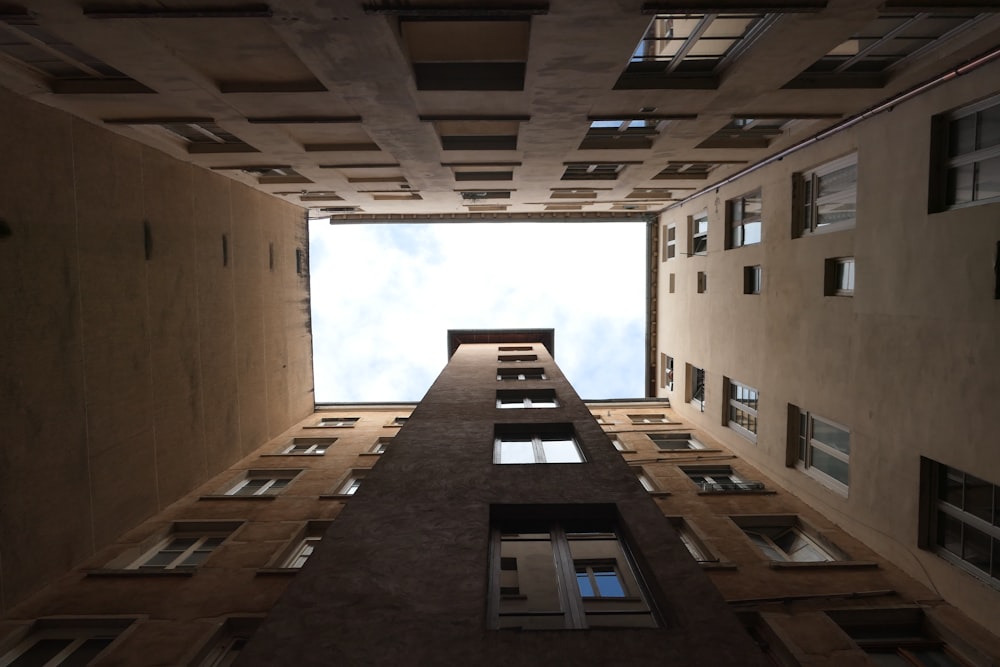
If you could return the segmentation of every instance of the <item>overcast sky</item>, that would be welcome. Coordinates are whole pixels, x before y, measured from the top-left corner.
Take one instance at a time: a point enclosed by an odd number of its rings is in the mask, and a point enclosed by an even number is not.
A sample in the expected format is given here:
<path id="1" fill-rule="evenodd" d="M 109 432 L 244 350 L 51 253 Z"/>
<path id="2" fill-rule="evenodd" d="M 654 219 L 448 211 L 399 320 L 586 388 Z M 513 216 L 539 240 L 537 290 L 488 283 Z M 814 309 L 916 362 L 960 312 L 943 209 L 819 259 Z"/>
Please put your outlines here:
<path id="1" fill-rule="evenodd" d="M 536 223 L 393 225 L 330 225 L 325 219 L 310 222 L 311 299 L 316 402 L 419 401 L 447 361 L 446 330 L 481 328 L 555 328 L 555 360 L 583 399 L 643 397 L 645 326 L 645 227 L 643 223 Z"/>

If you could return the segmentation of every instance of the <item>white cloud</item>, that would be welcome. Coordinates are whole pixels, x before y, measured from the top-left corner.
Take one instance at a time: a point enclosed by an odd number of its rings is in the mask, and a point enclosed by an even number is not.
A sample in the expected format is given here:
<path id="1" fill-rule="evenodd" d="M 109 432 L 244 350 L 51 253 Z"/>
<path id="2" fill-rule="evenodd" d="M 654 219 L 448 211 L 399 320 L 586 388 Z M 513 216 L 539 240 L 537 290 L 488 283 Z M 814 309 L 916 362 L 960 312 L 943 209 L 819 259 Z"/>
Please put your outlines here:
<path id="1" fill-rule="evenodd" d="M 645 326 L 645 225 L 638 223 L 540 223 L 400 225 L 332 225 L 320 220 L 311 224 L 311 272 L 316 398 L 318 402 L 419 400 L 446 362 L 446 330 L 464 328 L 554 328 L 556 332 L 556 361 L 584 398 L 641 397 Z"/>

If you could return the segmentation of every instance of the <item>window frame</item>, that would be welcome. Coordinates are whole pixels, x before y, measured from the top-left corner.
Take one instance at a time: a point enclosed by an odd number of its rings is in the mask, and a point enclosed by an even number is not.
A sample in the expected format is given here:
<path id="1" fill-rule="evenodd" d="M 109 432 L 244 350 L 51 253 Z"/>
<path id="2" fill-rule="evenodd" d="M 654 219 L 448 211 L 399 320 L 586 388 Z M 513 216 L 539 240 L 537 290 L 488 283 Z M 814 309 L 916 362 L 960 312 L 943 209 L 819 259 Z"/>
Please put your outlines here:
<path id="1" fill-rule="evenodd" d="M 0 663 L 7 665 L 23 658 L 42 640 L 66 640 L 70 642 L 43 664 L 54 667 L 65 664 L 89 640 L 109 640 L 90 660 L 107 656 L 108 651 L 114 649 L 126 633 L 130 633 L 134 627 L 135 618 L 82 616 L 70 618 L 45 618 L 34 621 L 19 639 L 0 649 Z"/>
<path id="2" fill-rule="evenodd" d="M 803 522 L 798 515 L 731 515 L 730 520 L 737 526 L 754 549 L 760 556 L 776 564 L 817 564 L 840 563 L 851 561 L 848 555 L 820 535 L 815 529 Z M 820 560 L 799 560 L 775 542 L 773 536 L 760 534 L 762 530 L 782 530 L 783 535 L 791 531 L 807 545 L 826 557 Z M 770 557 L 753 538 L 752 534 L 758 535 L 766 545 L 782 558 L 777 559 Z"/>
<path id="3" fill-rule="evenodd" d="M 586 463 L 586 458 L 578 440 L 570 427 L 560 429 L 550 428 L 544 428 L 544 425 L 536 430 L 497 428 L 494 437 L 493 463 L 497 465 L 574 465 Z M 578 457 L 577 461 L 556 461 L 550 462 L 546 460 L 545 441 L 570 441 Z M 531 442 L 533 461 L 504 461 L 504 444 L 513 442 Z"/>
<path id="4" fill-rule="evenodd" d="M 703 294 L 707 292 L 707 271 L 698 271 L 696 275 L 696 290 L 698 294 Z"/>
<path id="5" fill-rule="evenodd" d="M 715 494 L 720 493 L 740 493 L 764 490 L 764 484 L 758 481 L 747 480 L 733 470 L 732 466 L 727 464 L 717 465 L 687 465 L 679 466 L 680 470 L 699 488 L 699 493 Z M 703 477 L 702 481 L 695 479 L 697 477 Z"/>
<path id="6" fill-rule="evenodd" d="M 708 250 L 710 223 L 709 215 L 707 209 L 702 211 L 689 217 L 689 257 L 704 256 L 708 254 Z M 704 223 L 704 229 L 701 229 L 701 223 Z M 703 245 L 700 250 L 698 248 Z"/>
<path id="7" fill-rule="evenodd" d="M 220 527 L 216 530 L 173 530 L 151 548 L 144 551 L 122 569 L 140 572 L 193 571 L 204 565 L 235 531 Z M 168 563 L 161 566 L 151 566 L 147 563 L 165 551 L 175 540 L 195 538 L 195 542 L 183 550 Z M 186 561 L 199 552 L 207 552 L 200 562 L 193 565 L 185 565 Z M 204 548 L 206 542 L 221 538 L 219 542 L 207 549 Z"/>
<path id="8" fill-rule="evenodd" d="M 1000 194 L 979 200 L 975 197 L 978 181 L 979 164 L 986 161 L 1000 158 L 1000 142 L 992 146 L 984 148 L 974 148 L 979 140 L 980 126 L 977 119 L 972 150 L 951 155 L 950 145 L 953 133 L 953 124 L 961 120 L 1000 106 L 1000 95 L 993 95 L 984 99 L 936 116 L 933 118 L 932 147 L 935 158 L 932 166 L 929 209 L 931 213 L 964 208 L 992 203 L 1000 202 Z M 949 194 L 949 175 L 952 170 L 971 165 L 973 169 L 972 184 L 972 198 L 966 201 L 956 202 Z"/>
<path id="9" fill-rule="evenodd" d="M 504 368 L 497 368 L 497 381 L 535 381 L 548 379 L 544 372 L 544 368 L 527 368 L 508 367 Z M 533 376 L 537 374 L 537 377 L 529 377 L 529 374 Z"/>
<path id="10" fill-rule="evenodd" d="M 855 256 L 845 256 L 844 257 L 828 258 L 824 260 L 824 296 L 832 296 L 853 297 L 855 284 Z M 848 282 L 849 286 L 845 288 L 843 278 L 846 274 L 849 278 Z M 845 275 L 843 267 L 850 266 L 849 270 Z"/>
<path id="11" fill-rule="evenodd" d="M 793 218 L 795 226 L 793 237 L 803 237 L 821 233 L 840 231 L 854 227 L 857 221 L 858 187 L 858 155 L 857 152 L 826 162 L 810 170 L 794 175 L 795 182 L 794 195 L 795 214 Z M 836 172 L 854 167 L 853 186 L 822 196 L 818 194 L 821 180 Z M 827 223 L 819 222 L 819 209 L 824 203 L 853 202 L 854 213 L 852 217 Z"/>
<path id="12" fill-rule="evenodd" d="M 279 453 L 280 455 L 295 456 L 324 456 L 329 448 L 336 442 L 336 438 L 292 438 L 292 441 L 285 446 Z"/>
<path id="13" fill-rule="evenodd" d="M 643 617 L 647 623 L 625 626 L 631 628 L 659 628 L 660 623 L 650 595 L 643 585 L 643 579 L 617 526 L 610 522 L 592 519 L 577 521 L 539 518 L 525 521 L 493 521 L 491 525 L 488 609 L 489 628 L 495 630 L 539 629 L 557 630 L 619 628 L 624 626 L 602 626 L 593 622 L 601 617 L 610 615 Z M 504 543 L 519 541 L 547 542 L 551 546 L 554 582 L 559 608 L 548 611 L 503 611 L 504 598 L 515 603 L 518 599 L 526 599 L 519 584 L 517 594 L 503 593 L 501 572 L 504 561 L 517 558 L 504 555 Z M 577 579 L 578 567 L 606 566 L 610 564 L 615 568 L 616 578 L 625 596 L 584 596 Z M 609 554 L 573 559 L 572 542 L 614 542 Z M 503 626 L 501 620 L 505 617 L 544 617 L 561 618 L 561 625 L 531 628 L 513 625 Z M 609 600 L 639 605 L 636 610 L 600 610 Z M 547 514 L 543 505 L 540 514 Z"/>
<path id="14" fill-rule="evenodd" d="M 701 412 L 704 412 L 706 401 L 706 394 L 707 390 L 705 369 L 687 363 L 687 402 L 698 407 Z"/>
<path id="15" fill-rule="evenodd" d="M 849 496 L 850 468 L 850 452 L 844 453 L 835 447 L 814 438 L 814 421 L 818 421 L 837 430 L 845 432 L 848 436 L 848 449 L 850 449 L 850 429 L 840 423 L 793 406 L 790 412 L 796 417 L 795 441 L 793 465 L 815 479 L 828 488 L 844 496 Z M 842 482 L 815 464 L 814 448 L 823 454 L 840 461 L 848 467 L 848 483 Z"/>
<path id="16" fill-rule="evenodd" d="M 225 491 L 220 494 L 220 497 L 247 499 L 247 498 L 274 497 L 285 491 L 302 471 L 301 469 L 252 469 L 246 471 L 242 478 L 238 479 L 235 484 L 228 485 Z M 266 480 L 263 485 L 251 493 L 239 493 L 250 485 L 256 480 Z"/>
<path id="17" fill-rule="evenodd" d="M 352 428 L 360 421 L 360 417 L 324 417 L 314 426 L 318 428 Z"/>
<path id="18" fill-rule="evenodd" d="M 496 409 L 552 409 L 560 407 L 560 403 L 552 389 L 539 389 L 535 390 L 496 390 Z"/>
<path id="19" fill-rule="evenodd" d="M 759 419 L 759 391 L 754 387 L 747 385 L 726 377 L 724 381 L 724 392 L 727 399 L 723 424 L 754 444 L 757 444 L 757 431 Z M 733 393 L 738 393 L 741 388 L 754 394 L 754 406 L 739 399 Z M 735 413 L 743 412 L 752 420 L 753 428 L 744 425 L 733 419 Z"/>
<path id="20" fill-rule="evenodd" d="M 743 293 L 746 295 L 760 295 L 762 292 L 762 266 L 758 264 L 743 267 Z"/>
<path id="21" fill-rule="evenodd" d="M 675 362 L 674 357 L 661 352 L 661 388 L 664 388 L 671 393 L 674 389 L 674 370 Z"/>
<path id="22" fill-rule="evenodd" d="M 717 564 L 722 561 L 705 543 L 703 539 L 694 528 L 689 520 L 682 516 L 669 516 L 666 517 L 680 540 L 694 560 L 701 566 Z"/>
<path id="23" fill-rule="evenodd" d="M 760 244 L 763 240 L 763 231 L 762 188 L 757 188 L 756 190 L 726 201 L 726 250 Z M 746 242 L 746 232 L 745 227 L 750 224 L 756 224 L 760 226 L 757 241 Z M 747 217 L 747 201 L 753 201 L 754 197 L 759 203 L 760 211 Z M 735 232 L 738 228 L 740 232 L 738 236 Z M 735 240 L 739 237 L 739 243 Z"/>
<path id="24" fill-rule="evenodd" d="M 664 240 L 663 261 L 667 261 L 676 257 L 677 253 L 677 248 L 676 229 L 677 225 L 672 223 L 664 226 Z"/>
<path id="25" fill-rule="evenodd" d="M 658 452 L 670 452 L 700 450 L 707 449 L 703 442 L 702 443 L 689 432 L 671 431 L 673 432 L 658 432 L 645 434 L 655 446 Z M 685 447 L 664 447 L 660 442 L 687 442 L 689 445 Z"/>

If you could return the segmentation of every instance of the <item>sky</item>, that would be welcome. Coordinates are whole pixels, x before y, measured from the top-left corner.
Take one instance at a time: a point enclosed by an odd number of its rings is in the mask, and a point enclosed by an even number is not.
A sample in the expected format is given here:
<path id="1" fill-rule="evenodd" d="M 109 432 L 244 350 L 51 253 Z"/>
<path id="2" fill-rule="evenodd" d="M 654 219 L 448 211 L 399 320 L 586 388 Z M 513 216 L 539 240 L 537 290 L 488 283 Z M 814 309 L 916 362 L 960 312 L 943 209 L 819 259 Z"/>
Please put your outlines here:
<path id="1" fill-rule="evenodd" d="M 447 362 L 447 333 L 448 329 L 499 328 L 555 328 L 555 361 L 583 399 L 632 398 L 644 396 L 645 296 L 645 223 L 473 223 L 330 225 L 326 219 L 310 221 L 310 273 L 316 402 L 419 402 Z"/>

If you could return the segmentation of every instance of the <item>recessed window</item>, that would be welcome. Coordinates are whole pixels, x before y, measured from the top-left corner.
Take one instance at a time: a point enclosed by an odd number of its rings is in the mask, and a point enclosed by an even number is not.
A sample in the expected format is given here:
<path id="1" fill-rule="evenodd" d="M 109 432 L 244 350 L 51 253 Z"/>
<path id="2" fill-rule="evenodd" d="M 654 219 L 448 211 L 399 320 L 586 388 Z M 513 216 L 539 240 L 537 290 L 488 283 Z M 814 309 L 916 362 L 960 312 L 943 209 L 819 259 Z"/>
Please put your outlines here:
<path id="1" fill-rule="evenodd" d="M 727 386 L 726 391 L 728 395 L 728 405 L 726 425 L 752 442 L 756 443 L 757 439 L 758 415 L 758 391 L 754 388 L 726 378 L 724 380 Z"/>
<path id="2" fill-rule="evenodd" d="M 491 565 L 490 623 L 494 628 L 544 630 L 613 627 L 657 627 L 656 621 L 636 573 L 636 569 L 613 525 L 608 522 L 591 520 L 545 522 L 537 520 L 495 522 L 492 536 L 494 556 Z"/>
<path id="3" fill-rule="evenodd" d="M 353 428 L 360 418 L 354 417 L 330 417 L 328 418 L 321 418 L 317 426 L 321 427 L 336 428 Z"/>
<path id="4" fill-rule="evenodd" d="M 853 257 L 827 258 L 824 263 L 824 295 L 829 296 L 853 296 L 855 280 L 855 261 Z"/>
<path id="5" fill-rule="evenodd" d="M 336 440 L 329 438 L 293 438 L 292 442 L 283 449 L 281 453 L 287 455 L 305 455 L 320 456 L 325 454 L 327 450 Z"/>
<path id="6" fill-rule="evenodd" d="M 334 492 L 334 496 L 354 496 L 360 488 L 363 480 L 367 474 L 369 469 L 364 468 L 350 470 L 337 486 Z"/>
<path id="7" fill-rule="evenodd" d="M 883 14 L 836 46 L 787 84 L 784 88 L 876 88 L 884 86 L 888 81 L 892 72 L 896 72 L 905 63 L 932 50 L 939 44 L 955 36 L 986 16 L 960 12 L 911 14 L 903 13 L 889 13 Z"/>
<path id="8" fill-rule="evenodd" d="M 661 126 L 666 124 L 666 119 L 646 118 L 591 118 L 590 127 L 579 148 L 581 150 L 618 149 L 616 150 L 635 149 L 646 149 L 651 148 Z"/>
<path id="9" fill-rule="evenodd" d="M 985 664 L 990 661 L 971 660 L 956 651 L 955 646 L 947 644 L 938 636 L 932 624 L 928 623 L 923 610 L 916 607 L 867 609 L 833 610 L 825 612 L 876 665 L 896 665 L 924 667 L 963 667 L 974 664 Z"/>
<path id="10" fill-rule="evenodd" d="M 659 451 L 676 451 L 681 450 L 704 449 L 704 445 L 696 439 L 688 432 L 669 432 L 667 433 L 648 433 L 647 435 L 653 442 Z"/>
<path id="11" fill-rule="evenodd" d="M 702 294 L 707 292 L 707 272 L 702 271 L 698 271 L 696 277 L 696 283 L 697 293 Z"/>
<path id="12" fill-rule="evenodd" d="M 698 407 L 700 411 L 704 412 L 705 398 L 705 370 L 689 364 L 687 366 L 687 389 L 688 401 Z"/>
<path id="13" fill-rule="evenodd" d="M 501 352 L 527 352 L 533 350 L 532 346 L 499 346 L 498 349 Z"/>
<path id="14" fill-rule="evenodd" d="M 509 427 L 498 427 L 495 439 L 494 464 L 530 464 L 583 463 L 584 459 L 570 427 L 558 427 L 540 428 L 536 431 Z"/>
<path id="15" fill-rule="evenodd" d="M 740 516 L 731 517 L 757 549 L 768 559 L 778 562 L 821 562 L 846 560 L 840 552 L 830 545 L 823 543 L 807 529 L 796 516 Z"/>
<path id="16" fill-rule="evenodd" d="M 672 161 L 652 178 L 656 180 L 706 180 L 711 172 L 721 166 L 728 164 L 746 164 L 746 161 L 739 160 L 729 161 L 696 161 Z"/>
<path id="17" fill-rule="evenodd" d="M 281 567 L 289 569 L 299 569 L 304 566 L 306 562 L 318 546 L 330 525 L 329 521 L 310 521 L 299 537 L 295 539 L 291 549 L 283 556 Z"/>
<path id="18" fill-rule="evenodd" d="M 717 465 L 715 466 L 682 466 L 681 470 L 696 484 L 701 492 L 710 493 L 717 493 L 757 491 L 764 489 L 764 483 L 757 481 L 745 480 L 734 472 L 729 465 Z"/>
<path id="19" fill-rule="evenodd" d="M 997 200 L 1000 196 L 1000 97 L 994 97 L 934 119 L 934 144 L 937 148 L 936 163 L 932 172 L 931 197 L 931 210 L 942 210 L 947 208 Z"/>
<path id="20" fill-rule="evenodd" d="M 726 125 L 698 144 L 696 148 L 715 148 L 732 149 L 753 148 L 757 149 L 766 148 L 771 144 L 773 140 L 781 136 L 787 127 L 795 122 L 795 118 L 783 117 L 764 117 L 734 117 Z"/>
<path id="21" fill-rule="evenodd" d="M 709 222 L 707 210 L 689 218 L 690 223 L 689 225 L 691 237 L 690 241 L 691 255 L 703 255 L 707 254 L 708 246 L 708 234 Z"/>
<path id="22" fill-rule="evenodd" d="M 818 167 L 796 177 L 798 207 L 796 219 L 796 231 L 799 236 L 823 231 L 836 230 L 855 225 L 857 209 L 857 155 L 853 154 Z"/>
<path id="23" fill-rule="evenodd" d="M 496 404 L 498 408 L 506 409 L 537 408 L 555 408 L 559 406 L 553 390 L 518 391 L 514 390 L 506 391 L 497 391 L 497 397 Z"/>
<path id="24" fill-rule="evenodd" d="M 543 380 L 547 379 L 542 368 L 497 368 L 497 381 L 518 380 Z"/>
<path id="25" fill-rule="evenodd" d="M 668 293 L 675 293 L 675 273 L 668 273 Z"/>
<path id="26" fill-rule="evenodd" d="M 681 541 L 695 561 L 701 564 L 710 563 L 716 563 L 720 561 L 705 544 L 703 540 L 697 535 L 689 523 L 683 517 L 667 517 Z"/>
<path id="27" fill-rule="evenodd" d="M 665 414 L 661 413 L 654 413 L 652 414 L 628 414 L 627 416 L 631 423 L 635 425 L 652 424 L 664 424 L 669 423 L 669 420 Z"/>
<path id="28" fill-rule="evenodd" d="M 409 419 L 409 416 L 396 416 L 393 420 L 388 426 L 402 426 L 406 424 Z"/>
<path id="29" fill-rule="evenodd" d="M 34 622 L 30 633 L 14 647 L 0 656 L 0 664 L 12 667 L 56 667 L 60 666 L 73 667 L 93 664 L 131 623 L 132 619 L 85 618 L 43 620 Z"/>
<path id="30" fill-rule="evenodd" d="M 789 414 L 797 422 L 796 455 L 796 465 L 828 486 L 846 495 L 849 484 L 850 433 L 848 429 L 831 421 L 801 410 L 794 406 L 790 406 Z"/>
<path id="31" fill-rule="evenodd" d="M 674 258 L 676 255 L 676 225 L 671 224 L 665 227 L 664 247 L 663 254 L 664 261 Z"/>
<path id="32" fill-rule="evenodd" d="M 610 439 L 612 444 L 616 451 L 623 452 L 628 452 L 632 451 L 620 438 L 618 435 L 609 434 Z"/>
<path id="33" fill-rule="evenodd" d="M 662 490 L 652 476 L 641 466 L 630 466 L 644 490 L 650 493 L 661 493 Z"/>
<path id="34" fill-rule="evenodd" d="M 762 220 L 762 202 L 761 189 L 752 193 L 727 201 L 727 208 L 728 225 L 726 248 L 731 249 L 761 242 Z"/>
<path id="35" fill-rule="evenodd" d="M 251 637 L 260 625 L 262 617 L 230 617 L 225 622 L 220 630 L 205 649 L 197 663 L 197 667 L 225 667 L 234 664 L 237 659 Z"/>
<path id="36" fill-rule="evenodd" d="M 567 163 L 563 174 L 560 180 L 616 180 L 625 167 L 626 163 L 605 163 Z"/>
<path id="37" fill-rule="evenodd" d="M 934 551 L 943 558 L 980 578 L 990 580 L 994 586 L 1000 586 L 1000 486 L 956 468 L 921 457 L 921 497 L 922 505 L 920 546 Z"/>
<path id="38" fill-rule="evenodd" d="M 536 354 L 500 354 L 498 357 L 498 362 L 518 362 L 537 361 L 538 358 Z"/>
<path id="39" fill-rule="evenodd" d="M 172 532 L 166 537 L 129 564 L 125 565 L 125 569 L 134 570 L 192 570 L 202 565 L 217 548 L 234 532 L 235 528 L 227 522 L 216 525 L 191 522 L 179 522 L 174 524 Z"/>
<path id="40" fill-rule="evenodd" d="M 393 439 L 392 437 L 379 437 L 369 451 L 372 454 L 382 454 L 386 452 Z"/>
<path id="41" fill-rule="evenodd" d="M 759 265 L 745 266 L 743 272 L 743 294 L 758 295 L 762 292 L 762 267 Z"/>
<path id="42" fill-rule="evenodd" d="M 282 492 L 302 470 L 251 470 L 246 473 L 245 478 L 241 479 L 225 491 L 223 495 L 228 496 L 248 497 L 255 496 L 273 496 Z"/>
<path id="43" fill-rule="evenodd" d="M 674 383 L 674 358 L 665 354 L 661 354 L 661 387 L 665 388 L 669 391 L 673 391 Z"/>

